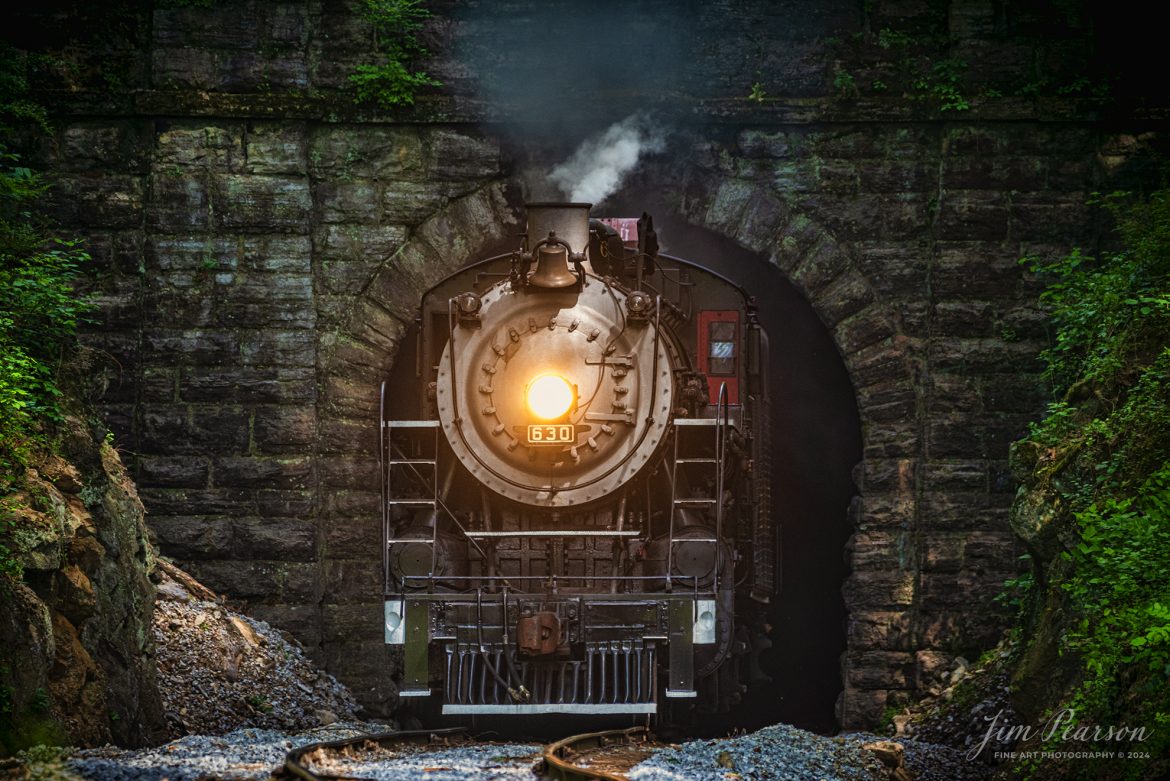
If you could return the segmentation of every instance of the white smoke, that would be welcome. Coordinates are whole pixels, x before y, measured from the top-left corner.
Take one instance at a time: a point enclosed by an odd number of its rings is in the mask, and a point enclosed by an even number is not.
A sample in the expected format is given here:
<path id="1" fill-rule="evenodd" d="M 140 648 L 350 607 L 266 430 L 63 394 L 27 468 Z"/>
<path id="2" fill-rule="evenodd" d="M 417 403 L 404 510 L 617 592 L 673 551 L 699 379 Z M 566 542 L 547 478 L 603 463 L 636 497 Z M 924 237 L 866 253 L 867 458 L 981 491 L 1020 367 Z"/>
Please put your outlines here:
<path id="1" fill-rule="evenodd" d="M 568 160 L 553 168 L 548 178 L 573 202 L 599 203 L 618 189 L 626 175 L 635 168 L 643 154 L 663 151 L 665 147 L 665 135 L 650 123 L 649 118 L 641 114 L 635 114 L 611 126 L 599 135 L 585 141 Z"/>

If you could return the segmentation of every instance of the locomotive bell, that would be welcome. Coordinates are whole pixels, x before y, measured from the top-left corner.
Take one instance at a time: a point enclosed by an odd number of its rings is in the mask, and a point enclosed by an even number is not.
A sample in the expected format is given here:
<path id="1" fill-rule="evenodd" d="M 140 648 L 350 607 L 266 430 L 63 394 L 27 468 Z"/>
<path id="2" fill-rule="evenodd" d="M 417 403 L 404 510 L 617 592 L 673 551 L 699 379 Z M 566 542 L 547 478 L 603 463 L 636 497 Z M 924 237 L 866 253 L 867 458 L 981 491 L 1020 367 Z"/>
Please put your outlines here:
<path id="1" fill-rule="evenodd" d="M 548 244 L 538 248 L 536 269 L 529 279 L 529 283 L 535 287 L 552 289 L 570 287 L 577 283 L 577 276 L 569 269 L 567 249 L 561 245 Z"/>

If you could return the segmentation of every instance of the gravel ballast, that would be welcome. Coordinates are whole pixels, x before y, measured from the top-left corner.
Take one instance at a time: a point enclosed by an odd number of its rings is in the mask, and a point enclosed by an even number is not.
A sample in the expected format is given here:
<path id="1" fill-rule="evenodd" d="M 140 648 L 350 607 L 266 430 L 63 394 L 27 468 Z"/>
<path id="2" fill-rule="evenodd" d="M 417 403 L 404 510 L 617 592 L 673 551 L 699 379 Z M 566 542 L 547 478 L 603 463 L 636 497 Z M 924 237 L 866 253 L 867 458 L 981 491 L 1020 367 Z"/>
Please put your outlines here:
<path id="1" fill-rule="evenodd" d="M 903 747 L 906 768 L 915 781 L 984 781 L 992 776 L 997 769 L 978 758 L 968 758 L 966 750 L 912 739 L 883 737 L 865 733 L 847 733 L 840 738 L 859 745 L 880 741 L 894 741 Z"/>
<path id="2" fill-rule="evenodd" d="M 357 718 L 358 705 L 348 689 L 331 676 L 319 670 L 292 637 L 262 622 L 229 609 L 198 583 L 165 576 L 158 587 L 152 629 L 156 647 L 158 681 L 171 738 L 189 734 L 219 735 L 246 727 L 293 732 Z M 190 578 L 170 567 L 178 578 Z"/>
<path id="3" fill-rule="evenodd" d="M 765 779 L 814 779 L 826 781 L 887 781 L 889 773 L 877 758 L 858 744 L 841 738 L 829 738 L 786 725 L 775 725 L 739 737 L 688 742 L 657 752 L 650 758 L 632 768 L 629 774 L 631 781 L 724 781 L 731 779 L 743 781 L 761 781 Z"/>
<path id="4" fill-rule="evenodd" d="M 98 781 L 193 781 L 197 779 L 267 779 L 276 768 L 283 764 L 287 753 L 292 749 L 312 743 L 349 738 L 369 732 L 385 731 L 385 725 L 359 723 L 339 724 L 298 733 L 258 729 L 241 729 L 219 736 L 195 735 L 184 737 L 154 749 L 126 750 L 109 747 L 85 750 L 76 753 L 65 764 L 82 778 Z"/>
<path id="5" fill-rule="evenodd" d="M 339 724 L 298 733 L 253 729 L 237 730 L 221 736 L 188 736 L 154 749 L 122 750 L 109 747 L 78 752 L 65 762 L 69 770 L 90 781 L 195 781 L 213 778 L 237 781 L 266 780 L 284 761 L 288 752 L 302 746 L 387 731 L 386 724 L 356 723 Z M 462 746 L 425 749 L 412 745 L 402 746 L 398 752 L 383 752 L 373 761 L 364 761 L 334 754 L 303 759 L 314 771 L 386 781 L 411 781 L 425 777 L 429 781 L 460 781 L 464 779 L 518 779 L 533 781 L 542 746 L 536 743 L 472 743 Z"/>

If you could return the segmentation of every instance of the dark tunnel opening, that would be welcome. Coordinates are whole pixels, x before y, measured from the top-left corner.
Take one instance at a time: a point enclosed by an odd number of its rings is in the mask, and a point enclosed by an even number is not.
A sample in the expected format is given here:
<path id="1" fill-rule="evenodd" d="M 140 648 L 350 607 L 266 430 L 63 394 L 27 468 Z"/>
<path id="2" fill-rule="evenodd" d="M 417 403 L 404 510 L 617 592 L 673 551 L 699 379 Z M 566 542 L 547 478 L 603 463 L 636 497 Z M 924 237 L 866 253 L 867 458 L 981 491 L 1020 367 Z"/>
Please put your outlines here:
<path id="1" fill-rule="evenodd" d="M 623 194 L 593 213 L 635 217 L 645 209 L 652 214 L 664 251 L 714 269 L 757 297 L 761 321 L 768 332 L 771 349 L 771 413 L 774 473 L 773 508 L 782 529 L 781 590 L 768 611 L 773 647 L 760 655 L 760 666 L 773 682 L 751 687 L 743 705 L 732 715 L 735 726 L 750 729 L 781 721 L 824 734 L 838 730 L 834 706 L 842 688 L 840 659 L 846 648 L 845 627 L 846 612 L 841 587 L 848 573 L 844 549 L 850 533 L 846 510 L 856 491 L 851 472 L 862 456 L 860 419 L 851 379 L 829 331 L 803 294 L 768 259 L 708 230 L 689 224 L 652 196 L 634 191 Z"/>
<path id="2" fill-rule="evenodd" d="M 842 688 L 840 658 L 845 649 L 845 608 L 841 588 L 847 573 L 844 550 L 849 533 L 846 508 L 856 491 L 851 474 L 861 455 L 860 422 L 852 384 L 831 336 L 801 292 L 768 260 L 726 238 L 672 216 L 668 208 L 635 194 L 628 194 L 605 207 L 592 210 L 595 216 L 638 216 L 644 209 L 652 211 L 665 252 L 708 266 L 758 297 L 761 319 L 769 334 L 771 347 L 772 431 L 774 476 L 773 505 L 782 529 L 781 591 L 768 609 L 772 646 L 759 655 L 760 671 L 770 679 L 751 686 L 742 704 L 720 726 L 750 729 L 781 722 L 829 735 L 838 729 L 834 706 Z M 417 405 L 413 332 L 407 334 L 389 377 L 390 401 L 399 414 L 414 413 Z M 511 250 L 512 239 L 507 246 L 492 246 L 483 258 Z"/>

